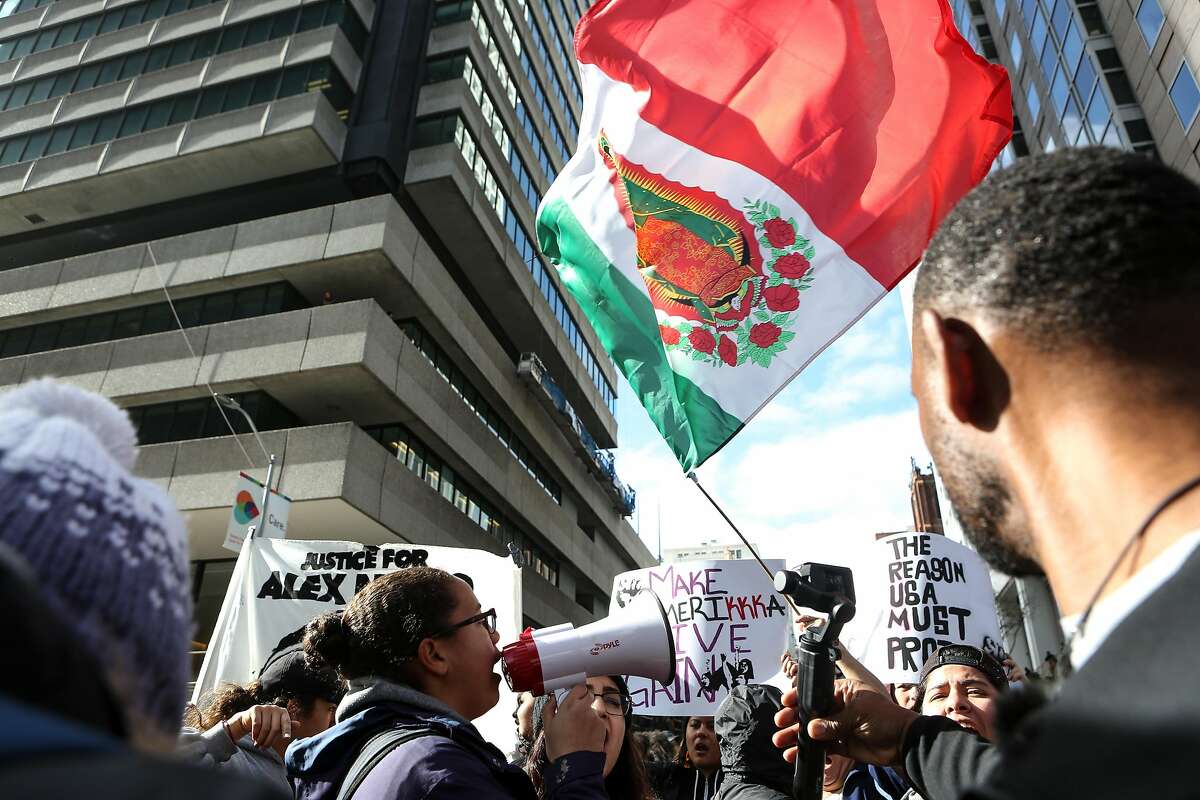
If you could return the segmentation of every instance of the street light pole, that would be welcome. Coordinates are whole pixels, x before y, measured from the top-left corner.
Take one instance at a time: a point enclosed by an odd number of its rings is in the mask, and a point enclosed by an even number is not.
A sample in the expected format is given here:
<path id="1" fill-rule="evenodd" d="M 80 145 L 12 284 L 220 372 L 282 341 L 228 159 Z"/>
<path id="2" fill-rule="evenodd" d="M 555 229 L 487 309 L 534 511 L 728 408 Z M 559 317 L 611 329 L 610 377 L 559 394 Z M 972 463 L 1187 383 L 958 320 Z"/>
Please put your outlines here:
<path id="1" fill-rule="evenodd" d="M 253 538 L 256 532 L 269 522 L 268 511 L 273 477 L 276 461 L 276 455 L 268 451 L 263 443 L 258 430 L 249 414 L 244 409 L 233 397 L 222 394 L 214 393 L 213 397 L 217 403 L 226 408 L 240 413 L 247 422 L 262 451 L 268 455 L 268 465 L 265 485 L 261 502 L 260 524 L 256 526 L 250 526 L 247 538 Z"/>

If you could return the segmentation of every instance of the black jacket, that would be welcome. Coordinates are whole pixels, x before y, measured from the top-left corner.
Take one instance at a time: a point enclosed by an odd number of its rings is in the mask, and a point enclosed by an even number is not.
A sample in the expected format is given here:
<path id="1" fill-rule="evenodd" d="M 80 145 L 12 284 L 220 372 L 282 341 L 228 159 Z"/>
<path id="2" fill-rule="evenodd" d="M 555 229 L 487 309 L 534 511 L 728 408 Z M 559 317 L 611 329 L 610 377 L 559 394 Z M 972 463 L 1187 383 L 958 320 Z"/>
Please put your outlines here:
<path id="1" fill-rule="evenodd" d="M 719 707 L 714 719 L 715 730 L 720 740 L 721 758 L 724 777 L 715 800 L 790 800 L 793 769 L 783 758 L 782 751 L 775 747 L 771 738 L 776 729 L 773 718 L 781 706 L 781 691 L 772 686 L 752 685 L 734 687 Z"/>
<path id="2" fill-rule="evenodd" d="M 652 790 L 662 800 L 712 800 L 721 786 L 723 778 L 723 770 L 719 769 L 711 776 L 706 777 L 697 770 L 674 763 L 647 764 L 647 771 Z"/>
<path id="3" fill-rule="evenodd" d="M 1136 608 L 1110 635 L 1086 663 L 1064 686 L 1056 700 L 1030 715 L 1001 745 L 994 747 L 942 717 L 924 717 L 914 723 L 905 741 L 904 767 L 919 792 L 928 799 L 1013 800 L 1038 797 L 1071 797 L 1168 800 L 1200 797 L 1194 769 L 1200 753 L 1200 583 L 1200 552 L 1197 548 L 1173 577 Z"/>

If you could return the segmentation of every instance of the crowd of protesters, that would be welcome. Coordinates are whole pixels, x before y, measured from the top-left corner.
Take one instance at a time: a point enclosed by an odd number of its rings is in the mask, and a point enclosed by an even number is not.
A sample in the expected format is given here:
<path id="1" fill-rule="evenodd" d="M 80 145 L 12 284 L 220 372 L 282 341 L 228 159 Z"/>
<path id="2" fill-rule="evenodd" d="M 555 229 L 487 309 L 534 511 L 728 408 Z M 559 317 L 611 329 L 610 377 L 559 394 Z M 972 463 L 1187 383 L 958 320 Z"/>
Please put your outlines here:
<path id="1" fill-rule="evenodd" d="M 1046 574 L 1075 631 L 1072 678 L 1049 704 L 1009 687 L 1030 682 L 1015 666 L 969 644 L 942 646 L 925 663 L 917 683 L 885 685 L 842 650 L 836 706 L 827 719 L 804 720 L 807 735 L 828 745 L 824 794 L 845 799 L 1191 796 L 1192 754 L 1200 743 L 1200 691 L 1192 664 L 1200 654 L 1196 612 L 1200 504 L 1200 412 L 1195 399 L 1200 388 L 1200 187 L 1149 159 L 1094 148 L 1025 160 L 987 180 L 950 214 L 932 242 L 916 291 L 914 384 L 925 434 L 967 533 L 987 560 L 1013 574 Z M 137 442 L 126 414 L 98 395 L 44 378 L 0 395 L 0 601 L 9 614 L 0 702 L 0 781 L 4 798 L 295 798 L 299 800 L 470 798 L 669 800 L 768 800 L 790 797 L 797 728 L 796 691 L 752 684 L 733 688 L 712 717 L 690 716 L 677 743 L 661 732 L 634 732 L 630 694 L 621 675 L 592 677 L 560 698 L 520 696 L 513 712 L 518 748 L 508 755 L 483 738 L 473 723 L 499 703 L 497 616 L 462 578 L 428 566 L 403 569 L 370 582 L 342 611 L 323 615 L 279 643 L 252 684 L 222 687 L 198 706 L 184 706 L 192 616 L 186 524 L 162 486 L 133 474 Z M 1038 672 L 1055 674 L 1058 660 L 1048 657 Z M 795 676 L 795 662 L 783 655 L 784 674 Z"/>

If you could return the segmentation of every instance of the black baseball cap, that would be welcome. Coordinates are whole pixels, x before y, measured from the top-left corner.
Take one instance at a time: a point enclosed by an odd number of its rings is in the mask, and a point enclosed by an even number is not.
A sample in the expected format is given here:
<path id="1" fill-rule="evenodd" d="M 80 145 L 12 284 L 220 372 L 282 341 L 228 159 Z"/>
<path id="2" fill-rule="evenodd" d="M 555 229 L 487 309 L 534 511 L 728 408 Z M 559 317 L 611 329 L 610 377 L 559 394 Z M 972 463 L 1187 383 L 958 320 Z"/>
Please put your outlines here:
<path id="1" fill-rule="evenodd" d="M 970 667 L 981 671 L 996 689 L 1002 690 L 1008 687 L 1008 681 L 1004 669 L 995 657 L 973 645 L 942 645 L 925 663 L 920 674 L 920 683 L 923 694 L 925 684 L 929 676 L 934 670 L 947 665 L 958 665 Z"/>
<path id="2" fill-rule="evenodd" d="M 291 696 L 308 696 L 320 698 L 336 703 L 340 701 L 345 689 L 334 670 L 326 664 L 313 664 L 306 656 L 301 642 L 296 640 L 299 633 L 302 637 L 303 628 L 283 638 L 268 658 L 259 673 L 258 679 L 266 695 Z"/>

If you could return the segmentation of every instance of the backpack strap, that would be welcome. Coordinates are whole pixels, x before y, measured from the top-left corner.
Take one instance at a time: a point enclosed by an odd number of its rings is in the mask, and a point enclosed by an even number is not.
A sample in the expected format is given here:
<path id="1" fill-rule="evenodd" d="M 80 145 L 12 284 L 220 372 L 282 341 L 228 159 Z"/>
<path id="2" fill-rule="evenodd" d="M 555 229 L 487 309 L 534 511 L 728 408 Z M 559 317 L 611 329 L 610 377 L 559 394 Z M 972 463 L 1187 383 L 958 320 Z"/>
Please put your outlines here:
<path id="1" fill-rule="evenodd" d="M 438 731 L 428 728 L 410 728 L 392 727 L 372 736 L 361 749 L 343 779 L 335 800 L 350 800 L 372 769 L 395 749 L 409 741 L 428 735 L 440 735 Z"/>

